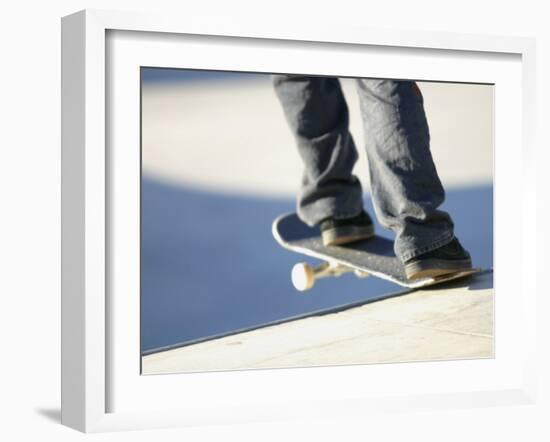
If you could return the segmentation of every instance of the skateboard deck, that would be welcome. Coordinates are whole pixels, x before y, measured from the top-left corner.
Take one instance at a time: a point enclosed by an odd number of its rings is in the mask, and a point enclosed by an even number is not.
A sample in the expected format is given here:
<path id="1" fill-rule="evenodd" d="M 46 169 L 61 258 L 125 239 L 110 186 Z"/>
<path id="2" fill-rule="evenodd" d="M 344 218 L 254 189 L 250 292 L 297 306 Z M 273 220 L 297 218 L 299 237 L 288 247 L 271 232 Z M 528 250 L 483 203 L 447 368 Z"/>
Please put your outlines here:
<path id="1" fill-rule="evenodd" d="M 312 287 L 316 279 L 329 276 L 338 276 L 347 272 L 354 272 L 358 277 L 375 276 L 409 288 L 416 288 L 428 286 L 468 276 L 480 271 L 480 269 L 471 269 L 467 271 L 448 274 L 433 278 L 427 278 L 412 280 L 407 279 L 403 265 L 395 255 L 393 249 L 393 241 L 379 236 L 375 236 L 367 240 L 347 244 L 340 246 L 324 246 L 320 234 L 319 227 L 310 227 L 301 221 L 296 214 L 292 213 L 279 216 L 273 221 L 272 232 L 276 240 L 282 247 L 298 253 L 325 261 L 320 265 L 314 268 L 306 263 L 297 263 L 292 270 L 292 281 L 296 289 L 303 291 Z"/>

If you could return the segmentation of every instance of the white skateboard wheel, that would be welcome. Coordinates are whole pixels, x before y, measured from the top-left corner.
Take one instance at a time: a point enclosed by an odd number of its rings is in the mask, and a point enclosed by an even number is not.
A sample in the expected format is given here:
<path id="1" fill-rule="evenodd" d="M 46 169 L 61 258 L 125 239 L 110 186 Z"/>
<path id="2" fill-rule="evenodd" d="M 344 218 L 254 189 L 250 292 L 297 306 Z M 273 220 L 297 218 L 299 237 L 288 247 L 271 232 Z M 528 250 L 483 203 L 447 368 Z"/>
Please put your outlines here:
<path id="1" fill-rule="evenodd" d="M 312 267 L 306 263 L 298 263 L 293 266 L 291 274 L 291 278 L 293 285 L 296 289 L 300 291 L 304 291 L 308 290 L 312 288 L 315 282 L 314 271 Z"/>

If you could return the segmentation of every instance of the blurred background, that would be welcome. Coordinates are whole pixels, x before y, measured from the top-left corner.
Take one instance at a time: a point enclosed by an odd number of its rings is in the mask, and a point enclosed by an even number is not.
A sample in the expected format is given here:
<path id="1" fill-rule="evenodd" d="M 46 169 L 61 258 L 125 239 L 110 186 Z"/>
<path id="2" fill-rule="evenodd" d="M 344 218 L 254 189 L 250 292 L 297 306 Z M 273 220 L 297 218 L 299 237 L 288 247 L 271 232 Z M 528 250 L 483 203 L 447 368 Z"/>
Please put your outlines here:
<path id="1" fill-rule="evenodd" d="M 290 280 L 290 269 L 298 261 L 315 261 L 280 248 L 271 235 L 271 223 L 277 215 L 295 210 L 295 196 L 300 184 L 302 165 L 268 74 L 232 73 L 153 68 L 142 68 L 141 319 L 141 349 L 144 354 L 282 320 L 364 301 L 402 290 L 399 286 L 374 278 L 361 280 L 349 275 L 322 280 L 306 294 L 295 291 Z M 423 94 L 430 128 L 432 153 L 447 195 L 443 208 L 452 214 L 457 235 L 472 255 L 474 266 L 492 269 L 493 262 L 493 85 L 418 82 Z M 363 182 L 366 209 L 374 215 L 369 193 L 367 160 L 363 147 L 363 134 L 354 79 L 341 79 L 350 112 L 350 128 L 361 156 L 353 171 Z M 377 234 L 393 239 L 392 233 L 377 224 Z"/>

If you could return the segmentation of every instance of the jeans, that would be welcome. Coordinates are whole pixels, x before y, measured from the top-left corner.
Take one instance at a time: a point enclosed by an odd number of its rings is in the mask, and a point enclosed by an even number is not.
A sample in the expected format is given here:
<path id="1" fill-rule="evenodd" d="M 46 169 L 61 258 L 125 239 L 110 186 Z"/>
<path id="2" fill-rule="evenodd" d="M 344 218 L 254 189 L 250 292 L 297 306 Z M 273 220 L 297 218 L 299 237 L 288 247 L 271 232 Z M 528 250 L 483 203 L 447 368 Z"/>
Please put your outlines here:
<path id="1" fill-rule="evenodd" d="M 365 147 L 368 160 L 373 203 L 379 223 L 395 232 L 394 250 L 397 257 L 404 261 L 443 246 L 454 239 L 453 222 L 448 213 L 437 208 L 444 202 L 445 193 L 431 155 L 429 129 L 425 114 L 422 95 L 416 83 L 411 81 L 356 79 L 366 143 Z M 359 179 L 351 172 L 358 157 L 354 141 L 348 127 L 348 109 L 338 78 L 291 75 L 274 75 L 273 79 L 274 87 L 294 136 L 304 167 L 301 187 L 297 200 L 297 214 L 307 224 L 312 226 L 329 217 L 340 219 L 355 216 L 363 210 L 362 188 Z"/>

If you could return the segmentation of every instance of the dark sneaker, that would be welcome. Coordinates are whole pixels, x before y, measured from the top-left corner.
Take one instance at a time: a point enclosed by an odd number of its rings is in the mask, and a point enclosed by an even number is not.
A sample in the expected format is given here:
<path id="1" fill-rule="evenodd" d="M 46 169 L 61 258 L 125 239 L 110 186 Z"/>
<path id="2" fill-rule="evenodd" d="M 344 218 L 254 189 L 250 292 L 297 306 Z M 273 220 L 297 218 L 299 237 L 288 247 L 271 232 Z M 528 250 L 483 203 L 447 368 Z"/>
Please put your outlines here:
<path id="1" fill-rule="evenodd" d="M 359 215 L 351 218 L 341 219 L 336 219 L 330 218 L 326 219 L 320 223 L 320 227 L 322 239 L 325 246 L 334 245 L 340 245 L 356 241 L 367 239 L 374 236 L 374 226 L 370 217 L 366 212 L 362 211 Z"/>
<path id="2" fill-rule="evenodd" d="M 412 258 L 404 263 L 405 272 L 408 279 L 432 278 L 445 274 L 468 270 L 472 268 L 471 258 L 469 253 L 464 249 L 456 238 L 449 243 L 439 248 L 421 255 Z"/>

